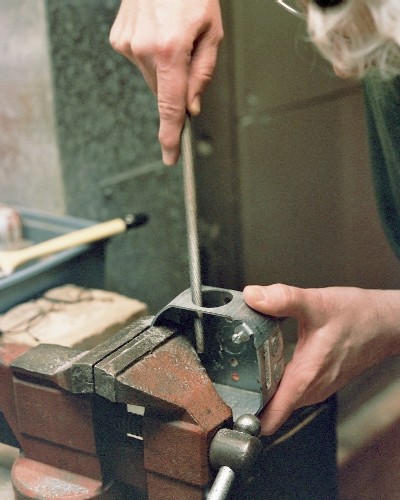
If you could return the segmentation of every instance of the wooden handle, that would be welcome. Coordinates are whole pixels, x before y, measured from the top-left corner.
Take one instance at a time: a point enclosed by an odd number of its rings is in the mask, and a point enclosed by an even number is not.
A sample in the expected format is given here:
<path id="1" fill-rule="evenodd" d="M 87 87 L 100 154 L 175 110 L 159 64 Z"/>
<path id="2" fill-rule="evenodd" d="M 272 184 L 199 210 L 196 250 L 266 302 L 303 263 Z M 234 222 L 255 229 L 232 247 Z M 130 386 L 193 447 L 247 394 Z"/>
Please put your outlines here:
<path id="1" fill-rule="evenodd" d="M 68 233 L 66 234 L 20 250 L 0 252 L 0 266 L 3 276 L 9 275 L 19 266 L 31 260 L 49 255 L 84 244 L 98 241 L 123 232 L 126 230 L 126 223 L 122 218 L 117 218 L 112 220 Z"/>

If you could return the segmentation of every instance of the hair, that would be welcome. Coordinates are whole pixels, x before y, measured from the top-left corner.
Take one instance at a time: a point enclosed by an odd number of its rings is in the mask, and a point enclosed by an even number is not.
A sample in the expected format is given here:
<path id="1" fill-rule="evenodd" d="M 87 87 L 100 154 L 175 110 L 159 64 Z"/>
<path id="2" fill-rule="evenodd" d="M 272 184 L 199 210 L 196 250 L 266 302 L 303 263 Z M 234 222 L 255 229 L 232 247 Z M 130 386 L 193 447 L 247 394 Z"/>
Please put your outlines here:
<path id="1" fill-rule="evenodd" d="M 387 79 L 400 74 L 400 0 L 346 0 L 333 7 L 322 8 L 310 1 L 308 5 L 308 31 L 310 39 L 317 47 L 323 56 L 333 64 L 336 70 L 341 73 L 361 78 L 372 69 L 378 70 L 383 77 Z"/>

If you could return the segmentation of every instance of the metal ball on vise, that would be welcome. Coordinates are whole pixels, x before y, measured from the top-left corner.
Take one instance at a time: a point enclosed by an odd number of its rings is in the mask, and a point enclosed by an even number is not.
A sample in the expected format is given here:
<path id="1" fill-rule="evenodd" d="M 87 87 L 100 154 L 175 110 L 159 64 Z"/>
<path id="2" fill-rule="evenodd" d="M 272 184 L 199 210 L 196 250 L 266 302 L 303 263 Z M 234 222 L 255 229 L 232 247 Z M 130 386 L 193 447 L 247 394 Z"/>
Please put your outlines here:
<path id="1" fill-rule="evenodd" d="M 234 430 L 238 431 L 243 432 L 252 436 L 258 437 L 261 431 L 261 424 L 259 419 L 254 415 L 245 414 L 238 417 L 234 425 Z"/>

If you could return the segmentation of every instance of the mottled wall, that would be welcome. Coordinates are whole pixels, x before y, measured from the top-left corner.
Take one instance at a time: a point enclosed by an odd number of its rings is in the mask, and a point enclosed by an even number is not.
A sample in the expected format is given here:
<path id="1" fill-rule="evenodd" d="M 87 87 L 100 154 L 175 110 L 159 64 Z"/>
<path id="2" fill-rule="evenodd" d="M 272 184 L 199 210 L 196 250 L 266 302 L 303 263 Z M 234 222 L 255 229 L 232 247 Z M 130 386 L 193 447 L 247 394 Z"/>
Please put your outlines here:
<path id="1" fill-rule="evenodd" d="M 1 26 L 7 25 L 7 33 L 2 32 L 2 44 L 8 51 L 6 60 L 0 62 L 2 151 L 3 168 L 0 197 L 5 201 L 96 220 L 104 220 L 134 212 L 147 212 L 151 221 L 144 227 L 114 238 L 108 246 L 106 287 L 129 296 L 134 296 L 148 303 L 152 311 L 157 311 L 188 286 L 187 256 L 181 172 L 181 166 L 169 169 L 161 164 L 157 138 L 158 116 L 155 99 L 134 66 L 113 51 L 109 44 L 108 35 L 119 4 L 119 0 L 48 0 L 44 2 L 25 0 L 14 2 L 1 1 Z M 6 173 L 7 185 L 2 183 Z"/>
<path id="2" fill-rule="evenodd" d="M 54 123 L 53 91 L 51 83 L 51 72 L 44 0 L 0 0 L 0 202 L 15 203 L 59 213 L 65 212 L 65 204 L 57 142 L 57 135 Z"/>
<path id="3" fill-rule="evenodd" d="M 153 310 L 157 310 L 188 286 L 186 258 L 186 244 L 180 168 L 168 169 L 160 163 L 160 152 L 157 139 L 158 117 L 156 102 L 138 71 L 127 61 L 113 51 L 108 42 L 108 35 L 119 4 L 117 0 L 69 0 L 65 1 L 47 0 L 48 21 L 54 84 L 55 105 L 59 146 L 62 162 L 67 211 L 71 214 L 102 220 L 132 212 L 142 211 L 149 214 L 150 220 L 147 226 L 114 239 L 108 248 L 107 273 L 107 287 L 125 294 L 135 296 L 147 302 Z"/>

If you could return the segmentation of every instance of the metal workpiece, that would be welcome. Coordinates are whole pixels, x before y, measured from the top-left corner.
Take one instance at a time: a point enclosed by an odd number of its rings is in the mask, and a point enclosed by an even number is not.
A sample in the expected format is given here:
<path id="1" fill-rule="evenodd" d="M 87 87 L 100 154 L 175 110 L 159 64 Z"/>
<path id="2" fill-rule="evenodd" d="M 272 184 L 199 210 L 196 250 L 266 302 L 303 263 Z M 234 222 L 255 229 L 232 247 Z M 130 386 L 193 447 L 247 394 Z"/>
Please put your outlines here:
<path id="1" fill-rule="evenodd" d="M 260 347 L 267 339 L 276 334 L 276 330 L 279 329 L 279 322 L 274 318 L 262 314 L 249 307 L 244 301 L 242 292 L 234 290 L 206 286 L 202 286 L 202 306 L 195 305 L 191 298 L 191 290 L 187 289 L 175 298 L 154 317 L 153 322 L 154 325 L 164 324 L 165 321 L 170 321 L 181 326 L 189 326 L 196 316 L 201 315 L 222 320 L 221 324 L 229 324 L 232 335 L 230 340 L 237 344 L 242 343 L 239 339 L 246 332 L 246 341 L 251 339 L 256 348 Z"/>
<path id="2" fill-rule="evenodd" d="M 175 324 L 188 335 L 193 331 L 194 320 L 201 316 L 204 329 L 204 338 L 205 352 L 200 356 L 203 364 L 220 395 L 233 411 L 234 419 L 245 413 L 257 414 L 273 395 L 282 376 L 284 368 L 283 349 L 283 340 L 278 320 L 261 314 L 250 308 L 245 302 L 241 292 L 233 290 L 202 286 L 202 307 L 193 303 L 190 290 L 184 291 L 156 315 L 153 321 L 153 325 Z"/>
<path id="3" fill-rule="evenodd" d="M 261 424 L 257 417 L 253 415 L 242 415 L 235 423 L 234 429 L 222 429 L 217 432 L 211 443 L 209 453 L 211 466 L 218 471 L 216 478 L 207 496 L 207 500 L 222 500 L 226 499 L 233 483 L 236 477 L 244 477 L 250 473 L 262 450 L 262 445 L 258 437 L 261 430 Z"/>

